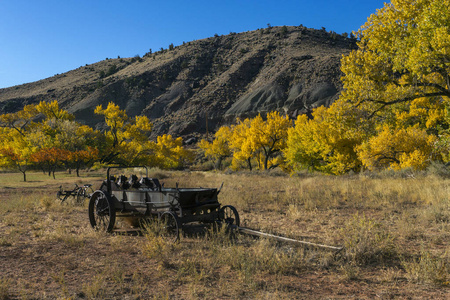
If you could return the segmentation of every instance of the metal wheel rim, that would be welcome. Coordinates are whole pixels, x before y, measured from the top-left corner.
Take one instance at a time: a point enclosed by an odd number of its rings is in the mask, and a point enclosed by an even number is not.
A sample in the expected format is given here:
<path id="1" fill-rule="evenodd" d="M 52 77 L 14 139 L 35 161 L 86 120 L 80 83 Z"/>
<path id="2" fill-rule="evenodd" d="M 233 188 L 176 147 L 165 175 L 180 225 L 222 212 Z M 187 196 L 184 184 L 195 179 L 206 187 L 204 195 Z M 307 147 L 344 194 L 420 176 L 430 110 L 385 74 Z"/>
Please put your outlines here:
<path id="1" fill-rule="evenodd" d="M 166 212 L 161 215 L 161 227 L 162 225 L 161 236 L 162 236 L 168 239 L 172 239 L 174 243 L 175 242 L 179 239 L 179 229 L 180 225 L 178 219 L 176 215 L 170 212 Z"/>
<path id="2" fill-rule="evenodd" d="M 83 204 L 85 199 L 90 197 L 90 195 L 92 195 L 94 191 L 92 191 L 94 190 L 90 187 L 86 188 L 82 188 L 78 190 L 76 200 L 78 204 Z"/>
<path id="3" fill-rule="evenodd" d="M 237 211 L 233 206 L 229 205 L 228 205 L 221 208 L 221 214 L 222 220 L 225 224 L 230 225 L 234 225 L 238 226 L 240 225 L 240 221 L 239 216 Z"/>
<path id="4" fill-rule="evenodd" d="M 89 215 L 92 227 L 97 230 L 100 230 L 108 232 L 112 231 L 114 225 L 115 219 L 115 215 L 112 210 L 110 202 L 106 196 L 102 193 L 97 193 L 93 195 L 90 201 L 89 210 Z"/>
<path id="5" fill-rule="evenodd" d="M 83 203 L 86 196 L 85 195 L 85 191 L 83 189 L 79 189 L 77 193 L 76 200 L 76 201 L 78 204 L 82 204 Z"/>

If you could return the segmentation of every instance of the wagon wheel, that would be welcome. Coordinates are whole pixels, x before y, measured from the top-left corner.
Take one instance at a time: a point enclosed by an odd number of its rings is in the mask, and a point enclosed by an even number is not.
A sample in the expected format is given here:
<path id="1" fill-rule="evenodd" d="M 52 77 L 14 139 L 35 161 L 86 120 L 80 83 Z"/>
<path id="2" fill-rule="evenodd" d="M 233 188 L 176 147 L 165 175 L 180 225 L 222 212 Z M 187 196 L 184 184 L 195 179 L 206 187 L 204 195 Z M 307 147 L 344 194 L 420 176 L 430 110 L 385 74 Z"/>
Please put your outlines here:
<path id="1" fill-rule="evenodd" d="M 92 188 L 90 186 L 88 187 L 83 187 L 79 189 L 78 189 L 76 197 L 76 203 L 81 205 L 82 204 L 83 204 L 85 199 L 90 197 L 94 192 Z"/>
<path id="2" fill-rule="evenodd" d="M 230 205 L 226 205 L 221 208 L 219 214 L 219 220 L 227 224 L 228 225 L 234 225 L 239 226 L 240 224 L 240 220 L 239 215 L 235 207 Z"/>
<path id="3" fill-rule="evenodd" d="M 166 211 L 161 215 L 161 219 L 160 219 L 162 227 L 161 233 L 161 237 L 162 236 L 174 242 L 178 241 L 180 232 L 181 224 L 181 223 L 178 217 L 175 213 L 170 211 Z"/>
<path id="4" fill-rule="evenodd" d="M 235 207 L 230 205 L 226 205 L 221 208 L 219 214 L 219 221 L 223 222 L 229 226 L 232 225 L 240 226 L 240 220 L 238 212 Z"/>
<path id="5" fill-rule="evenodd" d="M 91 197 L 89 202 L 89 206 L 88 210 L 90 223 L 93 228 L 97 230 L 103 230 L 101 231 L 111 232 L 114 228 L 116 214 L 112 199 L 105 194 L 101 191 L 96 191 Z"/>

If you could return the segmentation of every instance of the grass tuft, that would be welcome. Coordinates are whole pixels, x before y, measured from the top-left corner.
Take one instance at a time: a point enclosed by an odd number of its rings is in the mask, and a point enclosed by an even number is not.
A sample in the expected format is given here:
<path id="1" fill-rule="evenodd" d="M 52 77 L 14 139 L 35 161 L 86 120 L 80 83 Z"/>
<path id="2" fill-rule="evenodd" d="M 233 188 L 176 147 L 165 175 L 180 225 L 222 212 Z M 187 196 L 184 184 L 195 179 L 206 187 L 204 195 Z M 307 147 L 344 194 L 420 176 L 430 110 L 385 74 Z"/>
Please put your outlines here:
<path id="1" fill-rule="evenodd" d="M 10 286 L 12 281 L 8 278 L 0 277 L 0 300 L 7 300 L 12 298 L 12 296 L 10 293 Z"/>
<path id="2" fill-rule="evenodd" d="M 441 256 L 435 256 L 428 250 L 422 250 L 418 258 L 406 259 L 402 260 L 402 265 L 407 273 L 407 277 L 410 281 L 418 283 L 428 283 L 443 286 L 450 286 L 450 257 L 449 253 L 445 253 Z"/>
<path id="3" fill-rule="evenodd" d="M 352 219 L 346 223 L 341 233 L 344 244 L 345 258 L 349 261 L 359 265 L 367 265 L 373 263 L 382 263 L 397 255 L 393 237 L 382 224 L 365 216 L 354 215 Z"/>

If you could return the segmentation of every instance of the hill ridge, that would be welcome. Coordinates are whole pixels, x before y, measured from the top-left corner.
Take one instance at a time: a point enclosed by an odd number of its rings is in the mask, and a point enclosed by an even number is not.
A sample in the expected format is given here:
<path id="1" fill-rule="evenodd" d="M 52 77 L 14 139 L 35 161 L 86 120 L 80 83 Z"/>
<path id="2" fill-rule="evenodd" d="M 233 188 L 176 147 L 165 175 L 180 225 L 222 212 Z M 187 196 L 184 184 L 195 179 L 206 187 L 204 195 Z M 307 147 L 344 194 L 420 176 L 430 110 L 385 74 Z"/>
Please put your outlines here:
<path id="1" fill-rule="evenodd" d="M 206 132 L 207 125 L 211 130 L 234 121 L 238 117 L 246 117 L 275 110 L 295 116 L 319 105 L 328 105 L 337 98 L 341 88 L 340 58 L 355 48 L 355 40 L 335 33 L 298 26 L 282 26 L 207 38 L 190 42 L 139 57 L 107 59 L 38 81 L 0 90 L 0 113 L 18 111 L 25 105 L 42 101 L 58 100 L 61 107 L 74 114 L 80 122 L 99 128 L 103 126 L 101 117 L 94 115 L 93 110 L 98 105 L 106 106 L 111 100 L 127 111 L 129 116 L 147 115 L 154 124 L 154 136 L 166 133 L 183 136 Z"/>

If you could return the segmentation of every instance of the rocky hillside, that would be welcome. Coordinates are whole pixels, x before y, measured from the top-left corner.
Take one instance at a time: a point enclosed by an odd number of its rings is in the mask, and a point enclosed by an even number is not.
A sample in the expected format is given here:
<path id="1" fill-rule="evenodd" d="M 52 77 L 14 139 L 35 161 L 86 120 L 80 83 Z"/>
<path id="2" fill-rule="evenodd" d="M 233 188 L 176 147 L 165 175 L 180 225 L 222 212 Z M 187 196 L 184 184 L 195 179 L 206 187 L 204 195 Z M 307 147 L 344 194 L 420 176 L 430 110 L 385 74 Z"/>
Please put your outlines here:
<path id="1" fill-rule="evenodd" d="M 327 105 L 337 98 L 342 86 L 340 82 L 340 57 L 355 47 L 355 41 L 336 33 L 299 27 L 282 26 L 262 29 L 238 34 L 234 33 L 186 43 L 182 45 L 147 54 L 142 57 L 109 59 L 35 82 L 0 90 L 0 113 L 12 112 L 20 109 L 26 104 L 57 99 L 62 107 L 74 114 L 79 121 L 92 126 L 102 127 L 102 119 L 92 113 L 97 105 L 106 106 L 108 102 L 113 101 L 127 111 L 128 115 L 147 115 L 154 124 L 154 134 L 169 133 L 178 136 L 183 136 L 212 131 L 221 125 L 231 123 L 238 117 L 244 117 L 275 110 L 295 116 L 323 104 Z"/>

